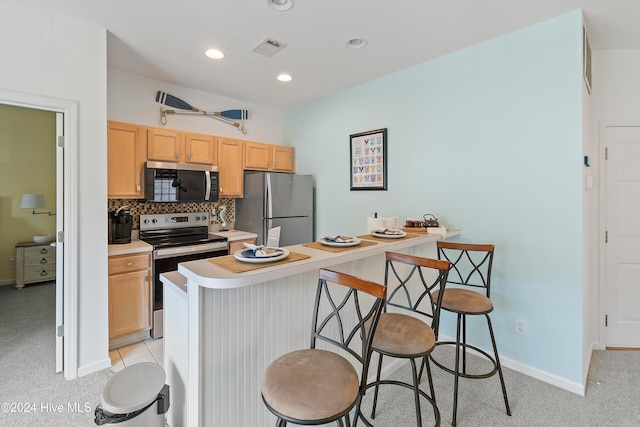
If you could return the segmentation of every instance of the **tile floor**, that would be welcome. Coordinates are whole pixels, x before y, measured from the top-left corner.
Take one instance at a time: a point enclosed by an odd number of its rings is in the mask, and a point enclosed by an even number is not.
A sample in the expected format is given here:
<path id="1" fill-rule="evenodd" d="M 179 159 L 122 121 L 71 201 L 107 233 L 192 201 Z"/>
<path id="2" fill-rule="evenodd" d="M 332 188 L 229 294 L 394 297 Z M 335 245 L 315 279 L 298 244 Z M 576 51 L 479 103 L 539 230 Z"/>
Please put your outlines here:
<path id="1" fill-rule="evenodd" d="M 143 362 L 155 362 L 164 368 L 164 351 L 162 339 L 153 339 L 149 339 L 112 350 L 109 353 L 112 365 L 110 371 L 115 373 L 133 364 Z"/>

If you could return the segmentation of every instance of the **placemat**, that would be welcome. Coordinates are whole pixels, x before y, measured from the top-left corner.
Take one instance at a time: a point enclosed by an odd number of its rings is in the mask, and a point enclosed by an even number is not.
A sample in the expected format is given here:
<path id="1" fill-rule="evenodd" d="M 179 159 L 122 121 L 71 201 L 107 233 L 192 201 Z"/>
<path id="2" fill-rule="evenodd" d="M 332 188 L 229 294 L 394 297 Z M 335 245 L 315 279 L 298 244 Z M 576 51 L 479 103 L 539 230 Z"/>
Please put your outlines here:
<path id="1" fill-rule="evenodd" d="M 309 258 L 311 257 L 308 255 L 292 252 L 285 258 L 277 261 L 265 263 L 248 263 L 239 261 L 232 255 L 208 259 L 208 261 L 213 263 L 225 269 L 234 273 L 241 273 L 263 268 L 279 265 Z"/>
<path id="2" fill-rule="evenodd" d="M 390 242 L 406 239 L 418 237 L 420 237 L 420 235 L 412 234 L 407 233 L 406 236 L 401 237 L 397 238 L 390 238 L 378 237 L 371 234 L 362 235 L 357 237 L 361 239 L 368 239 L 373 241 L 378 242 L 382 241 L 392 243 Z"/>
<path id="3" fill-rule="evenodd" d="M 310 248 L 322 250 L 330 252 L 340 252 L 347 251 L 352 249 L 356 249 L 376 244 L 376 242 L 364 240 L 362 240 L 359 244 L 354 246 L 340 247 L 336 247 L 324 245 L 319 242 L 313 242 L 304 244 L 302 245 Z"/>

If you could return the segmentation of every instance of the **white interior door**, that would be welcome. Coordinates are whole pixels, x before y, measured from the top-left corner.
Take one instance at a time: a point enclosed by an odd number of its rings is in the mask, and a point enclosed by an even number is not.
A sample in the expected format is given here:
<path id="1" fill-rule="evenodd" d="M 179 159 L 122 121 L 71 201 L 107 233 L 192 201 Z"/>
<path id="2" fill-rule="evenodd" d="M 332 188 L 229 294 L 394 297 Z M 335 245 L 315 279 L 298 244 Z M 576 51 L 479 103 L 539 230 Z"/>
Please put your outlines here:
<path id="1" fill-rule="evenodd" d="M 605 246 L 606 309 L 607 323 L 605 330 L 607 347 L 640 347 L 640 122 L 636 125 L 616 126 L 605 126 L 604 140 L 607 153 L 604 164 L 605 182 L 605 225 L 608 237 Z"/>
<path id="2" fill-rule="evenodd" d="M 57 146 L 56 153 L 56 330 L 56 372 L 62 372 L 64 367 L 64 361 L 63 357 L 64 351 L 64 329 L 63 325 L 64 313 L 64 268 L 64 244 L 63 240 L 64 218 L 64 142 L 63 138 L 64 126 L 64 114 L 59 112 L 56 115 L 56 142 Z"/>

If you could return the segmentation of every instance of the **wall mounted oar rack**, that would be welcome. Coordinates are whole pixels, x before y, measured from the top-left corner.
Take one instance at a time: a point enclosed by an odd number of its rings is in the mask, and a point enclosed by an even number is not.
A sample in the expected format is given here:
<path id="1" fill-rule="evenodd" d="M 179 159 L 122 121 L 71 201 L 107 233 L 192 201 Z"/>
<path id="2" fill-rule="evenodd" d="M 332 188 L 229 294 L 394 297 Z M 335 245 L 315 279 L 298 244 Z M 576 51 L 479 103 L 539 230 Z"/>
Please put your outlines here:
<path id="1" fill-rule="evenodd" d="M 176 115 L 195 115 L 206 116 L 220 121 L 226 123 L 235 127 L 244 134 L 247 134 L 247 131 L 242 121 L 240 122 L 234 121 L 220 115 L 220 113 L 212 113 L 204 111 L 189 111 L 173 110 L 169 109 L 161 108 L 160 124 L 163 126 L 167 124 L 167 115 L 175 114 Z"/>

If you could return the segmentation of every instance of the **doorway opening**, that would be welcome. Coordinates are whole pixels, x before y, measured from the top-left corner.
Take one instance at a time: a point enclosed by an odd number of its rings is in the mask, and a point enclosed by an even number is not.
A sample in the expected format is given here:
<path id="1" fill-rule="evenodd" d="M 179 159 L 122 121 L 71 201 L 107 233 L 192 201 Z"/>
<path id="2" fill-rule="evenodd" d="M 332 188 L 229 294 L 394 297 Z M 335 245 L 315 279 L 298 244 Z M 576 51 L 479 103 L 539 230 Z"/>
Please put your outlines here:
<path id="1" fill-rule="evenodd" d="M 77 241 L 77 129 L 78 107 L 77 102 L 5 90 L 0 90 L 0 104 L 52 112 L 56 115 L 55 135 L 52 135 L 52 142 L 55 146 L 55 183 L 55 209 L 51 209 L 55 214 L 56 276 L 56 324 L 53 332 L 56 336 L 56 370 L 61 370 L 67 380 L 75 379 L 78 375 L 77 348 L 77 296 L 78 292 L 77 273 L 77 250 L 76 245 L 64 243 Z M 53 208 L 54 200 L 51 204 Z"/>

